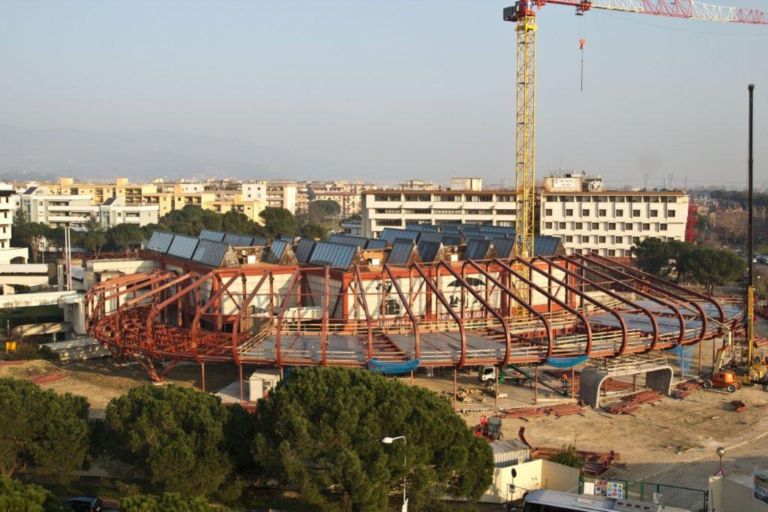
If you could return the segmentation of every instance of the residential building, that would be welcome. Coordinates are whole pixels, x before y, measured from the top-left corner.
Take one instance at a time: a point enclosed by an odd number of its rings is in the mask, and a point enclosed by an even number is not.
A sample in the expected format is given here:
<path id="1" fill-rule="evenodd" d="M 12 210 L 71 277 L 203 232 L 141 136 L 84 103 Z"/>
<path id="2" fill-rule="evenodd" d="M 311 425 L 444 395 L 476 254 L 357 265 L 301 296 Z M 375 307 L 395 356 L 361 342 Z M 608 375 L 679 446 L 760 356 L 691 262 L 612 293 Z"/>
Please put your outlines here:
<path id="1" fill-rule="evenodd" d="M 450 187 L 451 190 L 460 190 L 479 191 L 483 190 L 483 179 L 478 177 L 469 177 L 465 178 L 459 177 L 451 178 Z"/>
<path id="2" fill-rule="evenodd" d="M 561 238 L 567 254 L 577 253 L 582 254 L 592 253 L 613 257 L 629 257 L 633 246 L 646 239 L 653 237 L 665 240 L 685 240 L 689 206 L 689 197 L 684 191 L 628 190 L 605 190 L 601 179 L 580 175 L 567 175 L 563 177 L 550 177 L 545 179 L 540 199 L 540 231 L 542 235 L 557 236 Z"/>
<path id="3" fill-rule="evenodd" d="M 449 224 L 466 223 L 502 226 L 514 226 L 516 213 L 516 197 L 513 190 L 501 189 L 480 191 L 432 190 L 419 191 L 407 190 L 381 189 L 365 191 L 362 195 L 362 212 L 363 234 L 367 237 L 377 236 L 386 227 L 403 227 L 412 223 L 435 224 Z"/>
<path id="4" fill-rule="evenodd" d="M 30 222 L 38 222 L 53 227 L 70 227 L 74 229 L 85 229 L 90 221 L 99 219 L 100 205 L 93 205 L 93 197 L 89 195 L 76 195 L 51 193 L 47 187 L 38 186 L 27 189 L 21 195 L 21 208 Z"/>
<path id="5" fill-rule="evenodd" d="M 403 190 L 438 190 L 441 188 L 435 183 L 422 180 L 418 179 L 412 179 L 404 182 L 399 185 L 399 188 Z"/>
<path id="6" fill-rule="evenodd" d="M 337 202 L 340 206 L 341 210 L 340 214 L 342 218 L 344 218 L 361 213 L 362 197 L 360 193 L 353 192 L 331 191 L 316 191 L 315 196 L 316 200 L 331 200 Z"/>
<path id="7" fill-rule="evenodd" d="M 28 248 L 11 247 L 12 229 L 14 216 L 17 209 L 16 205 L 18 196 L 13 187 L 5 183 L 0 183 L 0 264 L 19 263 L 25 263 L 28 259 Z"/>
<path id="8" fill-rule="evenodd" d="M 246 201 L 260 201 L 267 202 L 267 181 L 257 181 L 255 182 L 245 182 L 241 184 L 241 189 L 242 199 Z"/>
<path id="9" fill-rule="evenodd" d="M 297 184 L 293 182 L 287 182 L 271 181 L 267 182 L 266 195 L 267 206 L 284 208 L 295 214 L 297 211 Z"/>
<path id="10" fill-rule="evenodd" d="M 159 207 L 156 205 L 146 204 L 140 205 L 126 204 L 126 200 L 121 197 L 107 199 L 99 208 L 99 218 L 100 224 L 104 229 L 108 229 L 117 225 L 125 223 L 143 226 L 150 224 L 157 224 L 159 220 Z"/>

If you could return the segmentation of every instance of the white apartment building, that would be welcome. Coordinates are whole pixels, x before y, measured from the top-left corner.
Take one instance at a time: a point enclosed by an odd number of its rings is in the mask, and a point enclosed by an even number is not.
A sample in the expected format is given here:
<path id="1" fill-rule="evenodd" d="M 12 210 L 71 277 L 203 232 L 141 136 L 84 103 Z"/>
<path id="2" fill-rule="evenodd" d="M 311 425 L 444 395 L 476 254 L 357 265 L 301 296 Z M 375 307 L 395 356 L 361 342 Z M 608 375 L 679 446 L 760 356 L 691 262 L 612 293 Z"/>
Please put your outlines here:
<path id="1" fill-rule="evenodd" d="M 266 183 L 266 201 L 268 207 L 278 207 L 286 209 L 295 215 L 297 208 L 297 193 L 298 191 L 296 183 L 288 182 L 281 182 L 271 181 Z"/>
<path id="2" fill-rule="evenodd" d="M 159 205 L 126 205 L 124 198 L 110 198 L 99 207 L 100 221 L 102 228 L 107 229 L 119 224 L 133 224 L 141 227 L 150 224 L 157 224 L 159 220 Z"/>
<path id="3" fill-rule="evenodd" d="M 255 182 L 243 182 L 241 185 L 241 189 L 242 199 L 248 201 L 258 201 L 267 202 L 267 181 L 257 181 Z"/>
<path id="4" fill-rule="evenodd" d="M 516 211 L 516 199 L 514 191 L 505 189 L 480 191 L 430 190 L 423 191 L 393 190 L 387 189 L 366 191 L 362 195 L 362 227 L 364 236 L 371 237 L 377 236 L 386 227 L 404 227 L 409 223 L 444 224 L 471 223 L 504 226 L 514 226 Z"/>
<path id="5" fill-rule="evenodd" d="M 683 191 L 652 191 L 604 190 L 600 178 L 568 175 L 564 177 L 553 177 L 545 179 L 545 188 L 540 197 L 540 231 L 542 235 L 557 236 L 561 238 L 567 254 L 577 253 L 582 254 L 592 253 L 612 257 L 629 257 L 633 246 L 645 239 L 653 237 L 663 240 L 685 240 L 686 225 L 688 216 L 689 196 Z"/>
<path id="6" fill-rule="evenodd" d="M 85 229 L 90 220 L 99 220 L 99 205 L 92 205 L 92 197 L 88 195 L 59 195 L 49 194 L 47 189 L 43 187 L 31 187 L 21 194 L 21 207 L 30 222 L 38 222 L 53 227 L 70 227 L 74 229 Z"/>

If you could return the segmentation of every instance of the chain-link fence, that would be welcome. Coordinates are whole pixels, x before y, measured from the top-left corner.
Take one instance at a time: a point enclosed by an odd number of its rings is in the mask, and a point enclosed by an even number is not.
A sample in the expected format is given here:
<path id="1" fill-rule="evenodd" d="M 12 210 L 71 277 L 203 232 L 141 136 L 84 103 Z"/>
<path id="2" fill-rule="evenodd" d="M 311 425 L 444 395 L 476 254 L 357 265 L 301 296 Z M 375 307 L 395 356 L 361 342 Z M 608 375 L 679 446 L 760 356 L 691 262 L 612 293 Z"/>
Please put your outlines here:
<path id="1" fill-rule="evenodd" d="M 625 480 L 596 478 L 592 477 L 582 477 L 580 481 L 580 493 L 585 494 L 601 495 L 621 499 L 627 499 L 680 508 L 693 512 L 708 512 L 708 491 L 670 485 L 645 482 L 632 482 Z"/>

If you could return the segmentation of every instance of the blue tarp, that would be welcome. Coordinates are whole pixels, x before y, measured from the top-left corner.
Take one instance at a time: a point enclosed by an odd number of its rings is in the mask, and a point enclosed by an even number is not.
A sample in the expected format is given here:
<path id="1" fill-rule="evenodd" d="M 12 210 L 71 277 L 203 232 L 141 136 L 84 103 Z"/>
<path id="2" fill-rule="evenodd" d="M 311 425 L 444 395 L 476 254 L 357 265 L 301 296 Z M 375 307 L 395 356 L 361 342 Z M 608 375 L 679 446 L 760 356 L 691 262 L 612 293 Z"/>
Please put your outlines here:
<path id="1" fill-rule="evenodd" d="M 561 358 L 550 358 L 546 360 L 544 364 L 558 368 L 570 368 L 586 362 L 589 356 L 575 356 L 577 357 Z"/>
<path id="2" fill-rule="evenodd" d="M 416 359 L 400 362 L 389 362 L 379 361 L 375 359 L 371 359 L 369 363 L 369 370 L 384 374 L 392 375 L 409 373 L 416 370 L 420 365 L 420 360 Z"/>

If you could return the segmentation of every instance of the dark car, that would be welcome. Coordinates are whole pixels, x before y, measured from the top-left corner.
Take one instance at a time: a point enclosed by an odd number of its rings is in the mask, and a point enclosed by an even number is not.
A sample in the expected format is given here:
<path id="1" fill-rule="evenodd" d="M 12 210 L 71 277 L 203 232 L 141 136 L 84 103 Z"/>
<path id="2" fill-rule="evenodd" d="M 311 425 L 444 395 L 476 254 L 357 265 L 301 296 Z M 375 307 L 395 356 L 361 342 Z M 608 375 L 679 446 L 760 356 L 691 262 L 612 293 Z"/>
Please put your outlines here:
<path id="1" fill-rule="evenodd" d="M 64 504 L 64 508 L 70 510 L 78 512 L 101 512 L 103 508 L 102 500 L 100 498 L 87 496 L 69 498 Z"/>

